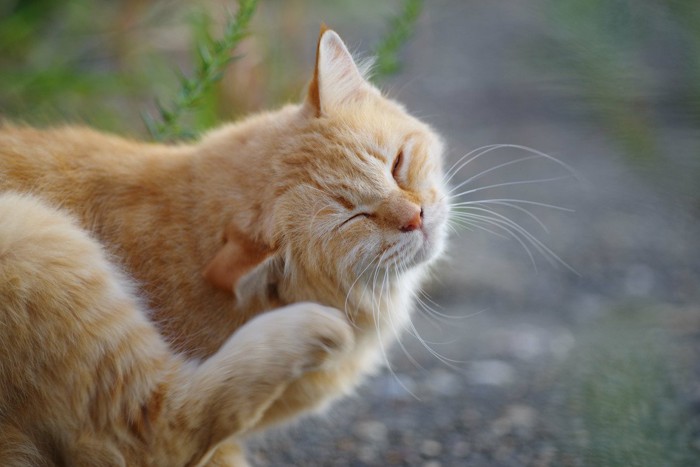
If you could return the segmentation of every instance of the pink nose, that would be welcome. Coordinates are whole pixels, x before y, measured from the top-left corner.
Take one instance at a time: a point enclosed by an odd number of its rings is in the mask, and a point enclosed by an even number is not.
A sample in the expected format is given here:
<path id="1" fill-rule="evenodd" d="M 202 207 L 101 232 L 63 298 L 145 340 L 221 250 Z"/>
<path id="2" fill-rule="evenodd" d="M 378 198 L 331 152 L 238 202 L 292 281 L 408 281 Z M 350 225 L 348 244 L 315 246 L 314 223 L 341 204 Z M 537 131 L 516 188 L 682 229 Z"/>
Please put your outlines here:
<path id="1" fill-rule="evenodd" d="M 414 214 L 414 215 L 407 220 L 399 229 L 403 232 L 409 232 L 420 229 L 422 225 L 423 211 L 420 207 Z"/>

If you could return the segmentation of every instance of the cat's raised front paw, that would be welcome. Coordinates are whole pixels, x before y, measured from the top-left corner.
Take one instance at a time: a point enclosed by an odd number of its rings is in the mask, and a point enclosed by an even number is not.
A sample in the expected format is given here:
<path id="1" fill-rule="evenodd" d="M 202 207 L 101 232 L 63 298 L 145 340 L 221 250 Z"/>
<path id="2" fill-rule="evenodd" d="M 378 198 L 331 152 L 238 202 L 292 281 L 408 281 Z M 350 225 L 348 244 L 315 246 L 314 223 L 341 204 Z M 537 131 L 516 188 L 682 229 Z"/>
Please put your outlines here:
<path id="1" fill-rule="evenodd" d="M 239 342 L 251 341 L 259 343 L 248 348 L 265 348 L 269 359 L 274 361 L 274 367 L 282 367 L 290 371 L 292 377 L 297 377 L 306 372 L 330 368 L 346 353 L 354 346 L 354 335 L 352 327 L 344 314 L 337 309 L 310 302 L 301 302 L 261 314 L 245 326 L 240 329 L 237 337 Z"/>
<path id="2" fill-rule="evenodd" d="M 301 372 L 312 371 L 332 367 L 338 358 L 350 351 L 354 344 L 354 333 L 345 315 L 337 309 L 320 305 L 315 303 L 300 303 L 287 307 L 287 311 L 294 316 L 294 334 L 299 340 L 300 359 L 296 364 L 297 371 Z"/>

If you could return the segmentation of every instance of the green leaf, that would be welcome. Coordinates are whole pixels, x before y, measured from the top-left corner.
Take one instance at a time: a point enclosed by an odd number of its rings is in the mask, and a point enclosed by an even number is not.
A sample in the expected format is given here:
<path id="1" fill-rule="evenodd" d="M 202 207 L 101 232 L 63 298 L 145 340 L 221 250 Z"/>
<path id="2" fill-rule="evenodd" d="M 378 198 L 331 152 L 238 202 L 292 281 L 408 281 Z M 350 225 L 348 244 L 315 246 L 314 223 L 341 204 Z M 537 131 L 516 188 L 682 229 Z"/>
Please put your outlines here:
<path id="1" fill-rule="evenodd" d="M 224 73 L 226 67 L 231 61 L 233 51 L 247 34 L 249 25 L 257 6 L 257 0 L 240 0 L 236 14 L 229 18 L 223 37 L 219 40 L 213 40 L 209 33 L 210 18 L 205 15 L 195 19 L 195 36 L 197 41 L 196 48 L 198 56 L 198 62 L 192 77 L 188 78 L 184 76 L 180 78 L 180 89 L 172 103 L 166 107 L 156 103 L 159 112 L 160 122 L 149 116 L 149 121 L 143 121 L 154 139 L 161 140 L 171 140 L 190 139 L 195 137 L 195 131 L 185 128 L 182 122 L 186 114 L 193 114 L 196 110 L 196 106 L 211 89 L 214 84 L 220 80 Z"/>
<path id="2" fill-rule="evenodd" d="M 414 31 L 416 23 L 422 11 L 423 5 L 423 0 L 404 0 L 403 8 L 401 12 L 389 20 L 389 26 L 387 34 L 381 39 L 375 50 L 376 62 L 373 77 L 375 81 L 380 80 L 388 76 L 397 72 L 400 68 L 400 61 L 398 57 L 399 50 L 410 38 Z"/>

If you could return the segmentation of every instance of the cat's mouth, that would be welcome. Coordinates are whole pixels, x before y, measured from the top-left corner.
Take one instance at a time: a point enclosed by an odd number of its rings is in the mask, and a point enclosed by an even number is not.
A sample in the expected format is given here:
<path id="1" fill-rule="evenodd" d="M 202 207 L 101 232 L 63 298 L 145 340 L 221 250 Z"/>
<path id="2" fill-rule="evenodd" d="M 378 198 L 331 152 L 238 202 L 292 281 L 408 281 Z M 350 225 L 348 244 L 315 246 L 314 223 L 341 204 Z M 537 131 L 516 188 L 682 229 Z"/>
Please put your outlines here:
<path id="1" fill-rule="evenodd" d="M 448 206 L 440 202 L 427 212 L 424 218 L 424 223 L 421 229 L 422 233 L 422 250 L 425 256 L 423 261 L 428 261 L 436 258 L 443 252 L 446 239 L 446 232 L 447 214 Z"/>
<path id="2" fill-rule="evenodd" d="M 412 267 L 427 263 L 437 258 L 443 252 L 446 234 L 445 233 L 445 221 L 442 211 L 439 208 L 432 211 L 429 216 L 426 212 L 423 224 L 412 232 L 404 233 L 405 237 L 402 238 L 401 258 L 397 262 L 399 266 Z"/>

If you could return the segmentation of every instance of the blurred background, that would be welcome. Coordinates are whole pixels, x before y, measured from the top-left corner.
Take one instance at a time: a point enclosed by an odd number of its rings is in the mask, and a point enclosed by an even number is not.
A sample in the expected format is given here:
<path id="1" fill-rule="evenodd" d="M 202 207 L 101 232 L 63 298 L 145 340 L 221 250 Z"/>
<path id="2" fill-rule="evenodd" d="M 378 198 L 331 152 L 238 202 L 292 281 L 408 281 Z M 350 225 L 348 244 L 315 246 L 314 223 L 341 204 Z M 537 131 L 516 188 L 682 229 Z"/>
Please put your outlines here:
<path id="1" fill-rule="evenodd" d="M 311 419 L 252 444 L 251 457 L 258 466 L 689 466 L 700 465 L 700 23 L 700 7 L 695 0 L 549 0 L 482 2 L 465 0 L 324 2 L 320 0 L 260 1 L 247 36 L 219 82 L 201 95 L 184 117 L 189 138 L 219 122 L 299 99 L 312 70 L 318 26 L 323 21 L 338 31 L 356 54 L 369 57 L 400 26 L 395 20 L 408 5 L 420 13 L 399 48 L 397 73 L 382 73 L 377 84 L 444 135 L 448 144 L 447 169 L 473 150 L 451 180 L 456 208 L 449 255 L 435 268 L 435 278 L 421 297 L 412 328 L 394 348 L 390 367 L 321 419 Z M 165 108 L 182 92 L 181 76 L 190 76 L 202 60 L 201 45 L 220 35 L 236 2 L 211 1 L 1 0 L 0 5 L 0 116 L 40 126 L 77 122 L 136 138 L 152 138 L 143 120 L 159 119 L 158 103 Z"/>

